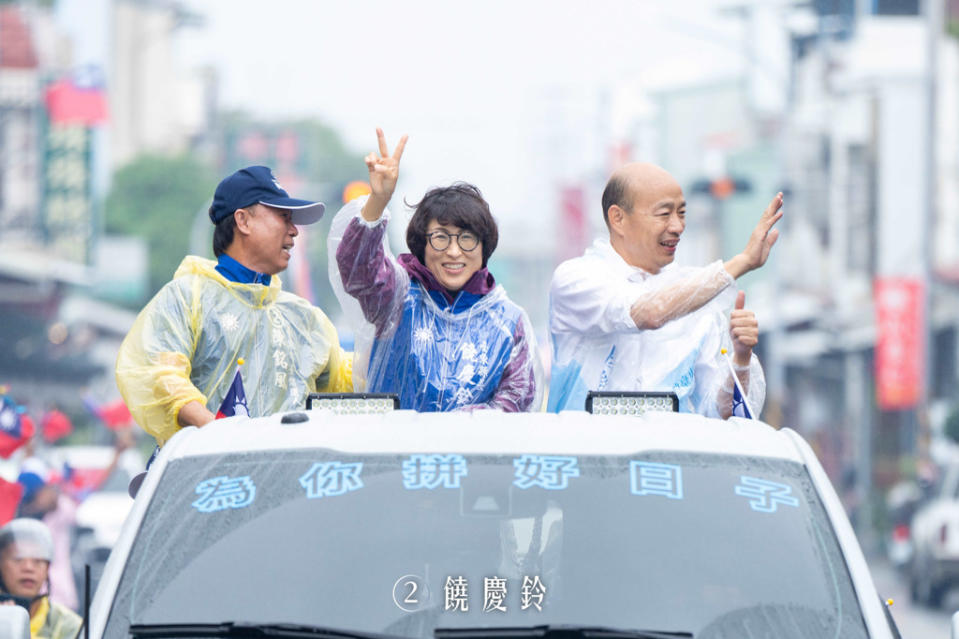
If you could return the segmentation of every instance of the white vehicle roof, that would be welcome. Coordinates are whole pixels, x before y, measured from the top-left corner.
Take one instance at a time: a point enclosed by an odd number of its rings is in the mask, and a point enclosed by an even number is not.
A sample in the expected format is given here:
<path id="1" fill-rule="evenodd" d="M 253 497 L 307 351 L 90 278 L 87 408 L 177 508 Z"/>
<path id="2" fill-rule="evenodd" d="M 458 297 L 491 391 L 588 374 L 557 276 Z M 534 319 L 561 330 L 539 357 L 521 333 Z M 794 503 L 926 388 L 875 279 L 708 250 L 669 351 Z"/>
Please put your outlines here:
<path id="1" fill-rule="evenodd" d="M 283 415 L 252 419 L 238 417 L 216 421 L 187 435 L 180 435 L 168 444 L 167 460 L 190 456 L 264 450 L 327 448 L 360 454 L 454 451 L 473 454 L 530 453 L 615 455 L 642 450 L 667 450 L 769 457 L 804 462 L 792 438 L 759 421 L 734 418 L 727 421 L 713 420 L 696 415 L 673 413 L 649 413 L 643 416 L 592 415 L 579 410 L 560 413 L 508 413 L 480 411 L 469 414 L 422 413 L 403 411 L 365 415 L 336 415 L 324 409 L 300 413 L 310 419 L 299 423 L 281 423 Z"/>

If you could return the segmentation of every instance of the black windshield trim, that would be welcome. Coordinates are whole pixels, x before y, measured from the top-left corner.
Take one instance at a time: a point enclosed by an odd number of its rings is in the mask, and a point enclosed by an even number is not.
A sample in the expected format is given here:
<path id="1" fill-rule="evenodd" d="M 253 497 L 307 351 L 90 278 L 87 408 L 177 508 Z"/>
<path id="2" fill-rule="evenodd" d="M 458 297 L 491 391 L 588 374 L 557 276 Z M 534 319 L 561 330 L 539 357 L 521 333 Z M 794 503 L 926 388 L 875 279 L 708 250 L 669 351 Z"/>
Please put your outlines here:
<path id="1" fill-rule="evenodd" d="M 302 637 L 336 639 L 401 639 L 392 635 L 354 631 L 336 628 L 297 624 L 234 622 L 217 623 L 132 624 L 129 629 L 129 635 L 135 639 L 174 639 L 180 637 L 276 637 L 289 638 Z"/>
<path id="2" fill-rule="evenodd" d="M 501 639 L 518 638 L 523 639 L 532 638 L 563 639 L 676 639 L 694 636 L 689 632 L 608 628 L 600 626 L 583 626 L 560 624 L 549 624 L 535 626 L 442 628 L 435 628 L 434 639 Z"/>

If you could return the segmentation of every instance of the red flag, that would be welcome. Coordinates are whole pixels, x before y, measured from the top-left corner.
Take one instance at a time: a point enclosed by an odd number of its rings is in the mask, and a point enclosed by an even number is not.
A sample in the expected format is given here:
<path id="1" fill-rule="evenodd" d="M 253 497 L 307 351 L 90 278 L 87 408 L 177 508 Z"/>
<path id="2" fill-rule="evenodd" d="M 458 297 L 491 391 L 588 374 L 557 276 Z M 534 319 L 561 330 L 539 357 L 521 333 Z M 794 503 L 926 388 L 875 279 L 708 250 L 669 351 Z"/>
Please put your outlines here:
<path id="1" fill-rule="evenodd" d="M 18 482 L 9 482 L 0 477 L 0 526 L 15 518 L 19 504 L 23 491 L 23 486 Z"/>
<path id="2" fill-rule="evenodd" d="M 108 428 L 112 430 L 120 430 L 129 426 L 132 420 L 132 417 L 128 408 L 122 399 L 107 404 L 101 405 L 98 410 L 98 415 Z"/>
<path id="3" fill-rule="evenodd" d="M 72 424 L 69 418 L 63 413 L 57 410 L 51 410 L 45 414 L 41 421 L 41 432 L 43 437 L 47 442 L 52 443 L 68 435 L 72 432 Z"/>
<path id="4" fill-rule="evenodd" d="M 78 502 L 82 502 L 87 497 L 94 492 L 104 483 L 107 478 L 107 469 L 99 468 L 78 468 L 66 467 L 64 476 L 60 479 L 60 487 Z"/>
<path id="5" fill-rule="evenodd" d="M 69 80 L 62 80 L 49 86 L 46 92 L 46 100 L 50 121 L 55 124 L 79 124 L 90 126 L 105 122 L 108 118 L 105 92 L 99 88 L 89 88 L 79 87 Z"/>

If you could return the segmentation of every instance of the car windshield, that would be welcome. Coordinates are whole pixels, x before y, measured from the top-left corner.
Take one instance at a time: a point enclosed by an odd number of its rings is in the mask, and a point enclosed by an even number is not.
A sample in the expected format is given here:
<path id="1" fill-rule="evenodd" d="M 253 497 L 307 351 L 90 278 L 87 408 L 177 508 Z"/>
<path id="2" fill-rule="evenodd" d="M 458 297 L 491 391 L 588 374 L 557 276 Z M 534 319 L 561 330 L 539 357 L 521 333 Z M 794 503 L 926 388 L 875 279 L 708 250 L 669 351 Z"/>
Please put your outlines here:
<path id="1" fill-rule="evenodd" d="M 134 542 L 111 609 L 105 637 L 125 639 L 130 624 L 211 623 L 230 621 L 303 624 L 412 637 L 431 637 L 435 628 L 551 625 L 562 624 L 691 632 L 702 638 L 757 636 L 866 638 L 867 634 L 857 600 L 833 531 L 804 466 L 793 462 L 723 455 L 656 452 L 618 456 L 413 454 L 409 455 L 356 455 L 327 450 L 299 450 L 198 457 L 174 461 L 166 468 Z"/>

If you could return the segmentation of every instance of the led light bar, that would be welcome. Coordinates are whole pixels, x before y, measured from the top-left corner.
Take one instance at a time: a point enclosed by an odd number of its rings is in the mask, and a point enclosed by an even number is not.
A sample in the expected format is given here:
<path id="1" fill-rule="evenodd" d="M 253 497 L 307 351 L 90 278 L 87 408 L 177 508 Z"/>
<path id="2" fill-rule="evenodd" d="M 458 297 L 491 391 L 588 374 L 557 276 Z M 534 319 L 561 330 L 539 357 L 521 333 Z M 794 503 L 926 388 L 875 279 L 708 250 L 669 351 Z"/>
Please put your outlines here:
<path id="1" fill-rule="evenodd" d="M 625 392 L 588 391 L 584 409 L 591 414 L 625 415 L 639 415 L 649 412 L 678 412 L 679 408 L 678 396 L 672 392 Z"/>
<path id="2" fill-rule="evenodd" d="M 331 410 L 337 414 L 365 414 L 384 413 L 400 409 L 400 404 L 398 395 L 390 393 L 311 393 L 307 396 L 306 409 L 321 408 Z"/>

